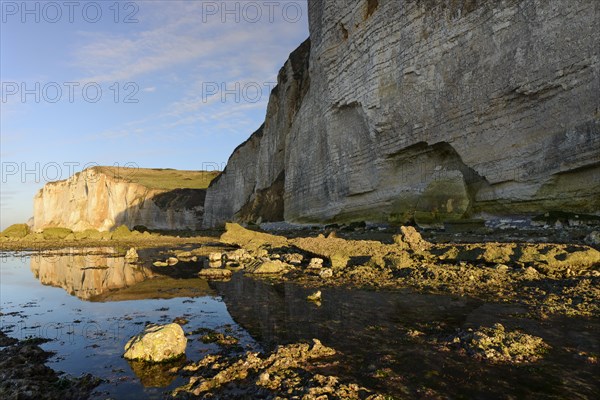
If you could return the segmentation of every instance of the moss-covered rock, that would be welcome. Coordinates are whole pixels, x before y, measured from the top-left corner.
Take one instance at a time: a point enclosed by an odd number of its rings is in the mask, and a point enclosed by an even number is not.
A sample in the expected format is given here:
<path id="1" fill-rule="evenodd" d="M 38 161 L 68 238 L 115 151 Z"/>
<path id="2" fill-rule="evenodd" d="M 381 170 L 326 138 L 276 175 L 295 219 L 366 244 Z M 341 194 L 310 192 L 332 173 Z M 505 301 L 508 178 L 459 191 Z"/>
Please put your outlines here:
<path id="1" fill-rule="evenodd" d="M 63 240 L 68 236 L 74 232 L 71 229 L 59 227 L 54 227 L 50 228 L 44 228 L 43 233 L 44 239 L 49 240 Z"/>
<path id="2" fill-rule="evenodd" d="M 30 229 L 28 225 L 26 224 L 14 224 L 6 228 L 3 232 L 2 230 L 1 236 L 15 238 L 23 238 L 29 234 L 30 233 Z"/>
<path id="3" fill-rule="evenodd" d="M 469 330 L 459 333 L 453 340 L 453 344 L 459 344 L 472 356 L 492 362 L 510 363 L 533 362 L 538 360 L 546 353 L 549 347 L 542 338 L 530 335 L 517 330 L 513 331 L 507 331 L 502 324 L 497 323 L 492 327 L 482 327 L 476 330 Z"/>
<path id="4" fill-rule="evenodd" d="M 129 340 L 125 346 L 124 358 L 131 360 L 137 360 L 149 362 L 163 362 L 176 359 L 184 355 L 187 343 L 187 339 L 181 326 L 175 323 L 164 325 L 151 325 L 147 326 L 143 333 L 135 336 Z"/>
<path id="5" fill-rule="evenodd" d="M 376 394 L 354 383 L 346 383 L 342 378 L 332 375 L 323 375 L 318 372 L 318 365 L 337 353 L 334 349 L 323 345 L 316 338 L 312 344 L 302 343 L 280 346 L 272 353 L 262 355 L 258 353 L 247 352 L 244 356 L 227 358 L 221 356 L 209 355 L 197 363 L 187 365 L 183 369 L 194 374 L 187 384 L 176 389 L 172 395 L 177 398 L 258 398 L 282 398 L 323 399 L 327 398 L 344 399 L 357 399 L 382 400 L 391 397 Z"/>
<path id="6" fill-rule="evenodd" d="M 112 239 L 114 240 L 130 238 L 132 235 L 132 233 L 126 225 L 121 225 L 112 231 Z"/>
<path id="7" fill-rule="evenodd" d="M 100 240 L 102 237 L 102 233 L 95 229 L 86 229 L 86 230 L 79 232 L 75 232 L 74 234 L 76 239 L 79 240 L 87 239 L 92 240 Z"/>

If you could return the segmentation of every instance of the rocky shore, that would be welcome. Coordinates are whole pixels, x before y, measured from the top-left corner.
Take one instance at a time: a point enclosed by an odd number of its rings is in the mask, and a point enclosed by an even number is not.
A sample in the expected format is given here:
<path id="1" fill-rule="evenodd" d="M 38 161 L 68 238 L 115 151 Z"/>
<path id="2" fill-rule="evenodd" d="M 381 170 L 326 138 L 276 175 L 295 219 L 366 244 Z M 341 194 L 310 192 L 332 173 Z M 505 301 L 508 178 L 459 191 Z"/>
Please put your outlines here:
<path id="1" fill-rule="evenodd" d="M 36 338 L 21 340 L 10 338 L 0 331 L 0 398 L 7 400 L 28 399 L 54 400 L 81 399 L 88 398 L 95 387 L 99 384 L 100 380 L 88 374 L 78 378 L 63 376 L 44 364 L 52 354 L 43 350 L 39 345 L 48 340 Z"/>
<path id="2" fill-rule="evenodd" d="M 484 303 L 505 304 L 525 310 L 526 318 L 538 321 L 575 318 L 596 318 L 600 309 L 600 251 L 584 243 L 594 232 L 578 233 L 579 239 L 566 237 L 564 242 L 515 240 L 497 234 L 477 242 L 468 234 L 422 232 L 410 226 L 380 229 L 358 225 L 287 231 L 273 234 L 228 223 L 223 234 L 174 236 L 125 232 L 105 240 L 81 239 L 33 241 L 28 238 L 4 239 L 2 245 L 17 250 L 41 245 L 42 254 L 58 254 L 54 247 L 92 247 L 96 242 L 104 248 L 114 246 L 130 266 L 147 269 L 152 278 L 129 287 L 108 290 L 97 297 L 102 300 L 138 298 L 138 291 L 173 291 L 181 293 L 187 279 L 199 276 L 207 280 L 213 291 L 212 282 L 224 282 L 240 273 L 254 280 L 298 285 L 308 291 L 305 301 L 317 308 L 328 302 L 329 290 L 339 288 L 397 291 L 408 290 L 423 294 L 441 294 L 473 299 Z M 172 321 L 182 326 L 187 338 L 217 345 L 220 350 L 195 360 L 183 360 L 169 367 L 169 383 L 176 375 L 188 381 L 172 393 L 177 398 L 294 398 L 385 399 L 398 393 L 386 393 L 356 380 L 356 375 L 348 374 L 343 359 L 348 355 L 337 350 L 334 343 L 323 344 L 318 341 L 289 343 L 264 352 L 245 351 L 232 334 L 208 330 L 188 332 L 183 319 Z M 498 322 L 457 330 L 451 336 L 443 325 L 432 320 L 431 325 L 407 330 L 400 339 L 438 352 L 449 352 L 484 363 L 503 365 L 536 365 L 554 348 L 542 338 L 524 329 L 509 328 Z M 44 364 L 51 354 L 42 350 L 36 340 L 15 341 L 2 334 L 2 398 L 9 398 L 87 398 L 99 381 L 89 376 L 77 379 L 63 378 Z M 587 365 L 597 365 L 597 355 L 592 347 L 579 352 L 581 361 Z M 135 361 L 136 369 L 142 375 L 163 366 L 146 366 L 144 361 Z M 372 372 L 377 379 L 394 371 L 383 368 Z M 196 286 L 188 292 L 198 293 Z"/>
<path id="3" fill-rule="evenodd" d="M 220 240 L 224 244 L 237 246 L 241 249 L 211 255 L 213 261 L 224 261 L 200 272 L 205 277 L 226 278 L 230 275 L 216 272 L 223 269 L 242 269 L 253 275 L 298 282 L 309 287 L 345 286 L 380 288 L 410 288 L 427 293 L 448 293 L 458 295 L 466 295 L 487 301 L 516 303 L 527 307 L 532 314 L 542 318 L 555 314 L 571 316 L 594 316 L 600 311 L 600 251 L 588 246 L 547 243 L 508 242 L 454 243 L 435 243 L 427 241 L 413 227 L 401 227 L 398 235 L 393 235 L 391 244 L 373 240 L 355 240 L 338 238 L 335 232 L 330 232 L 327 237 L 321 234 L 315 237 L 287 237 L 249 230 L 235 224 L 228 224 Z"/>

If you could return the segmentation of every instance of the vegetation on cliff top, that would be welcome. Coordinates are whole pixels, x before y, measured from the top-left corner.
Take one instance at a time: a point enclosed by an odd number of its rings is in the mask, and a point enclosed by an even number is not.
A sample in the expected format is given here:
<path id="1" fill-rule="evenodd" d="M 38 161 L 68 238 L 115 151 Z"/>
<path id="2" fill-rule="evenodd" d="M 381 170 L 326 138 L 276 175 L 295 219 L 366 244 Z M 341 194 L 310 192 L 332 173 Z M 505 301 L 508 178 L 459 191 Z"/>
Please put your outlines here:
<path id="1" fill-rule="evenodd" d="M 154 189 L 172 190 L 177 189 L 207 189 L 210 183 L 219 173 L 218 171 L 188 171 L 169 169 L 154 169 L 136 168 L 114 167 L 93 167 L 96 171 L 116 178 L 135 183 Z"/>

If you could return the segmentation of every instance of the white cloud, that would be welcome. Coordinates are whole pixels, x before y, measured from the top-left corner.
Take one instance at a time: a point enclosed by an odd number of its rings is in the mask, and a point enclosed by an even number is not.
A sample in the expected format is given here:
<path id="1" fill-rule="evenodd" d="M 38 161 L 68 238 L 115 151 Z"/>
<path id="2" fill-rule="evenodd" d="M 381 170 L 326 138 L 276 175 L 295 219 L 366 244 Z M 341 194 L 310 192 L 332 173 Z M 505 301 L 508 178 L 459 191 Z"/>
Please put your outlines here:
<path id="1" fill-rule="evenodd" d="M 198 2 L 177 2 L 177 7 L 170 6 L 164 2 L 159 2 L 147 11 L 151 14 L 162 14 L 166 16 L 162 22 L 140 25 L 144 30 L 120 34 L 104 32 L 100 33 L 81 33 L 86 41 L 76 52 L 75 63 L 87 73 L 82 81 L 107 82 L 134 80 L 151 73 L 182 66 L 191 63 L 197 71 L 218 71 L 226 75 L 235 76 L 242 72 L 259 76 L 271 75 L 283 61 L 272 58 L 273 53 L 283 53 L 287 55 L 291 50 L 285 42 L 287 29 L 297 36 L 299 32 L 305 31 L 306 27 L 281 21 L 273 23 L 223 23 L 217 18 L 212 18 L 206 23 L 202 23 L 202 9 Z"/>

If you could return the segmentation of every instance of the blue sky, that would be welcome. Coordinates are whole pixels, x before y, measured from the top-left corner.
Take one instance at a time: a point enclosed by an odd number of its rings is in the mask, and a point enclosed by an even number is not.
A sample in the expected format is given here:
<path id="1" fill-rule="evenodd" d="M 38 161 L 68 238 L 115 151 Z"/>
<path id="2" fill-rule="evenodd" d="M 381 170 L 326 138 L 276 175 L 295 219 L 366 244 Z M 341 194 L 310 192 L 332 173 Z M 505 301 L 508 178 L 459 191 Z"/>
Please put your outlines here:
<path id="1" fill-rule="evenodd" d="M 106 1 L 86 2 L 7 1 L 1 0 L 0 66 L 1 90 L 0 154 L 2 162 L 0 228 L 27 220 L 32 214 L 33 195 L 48 181 L 63 179 L 89 165 L 111 165 L 198 170 L 223 167 L 233 149 L 263 123 L 270 90 L 276 81 L 277 72 L 289 55 L 308 35 L 306 1 Z"/>

